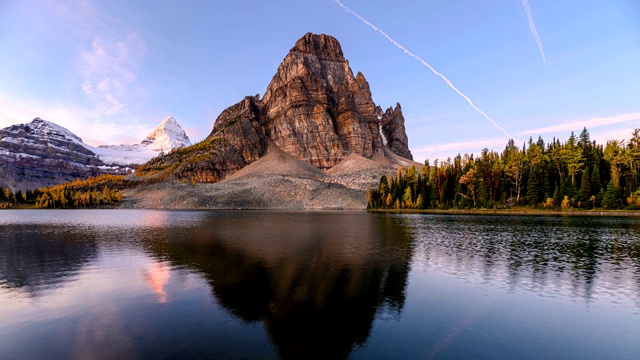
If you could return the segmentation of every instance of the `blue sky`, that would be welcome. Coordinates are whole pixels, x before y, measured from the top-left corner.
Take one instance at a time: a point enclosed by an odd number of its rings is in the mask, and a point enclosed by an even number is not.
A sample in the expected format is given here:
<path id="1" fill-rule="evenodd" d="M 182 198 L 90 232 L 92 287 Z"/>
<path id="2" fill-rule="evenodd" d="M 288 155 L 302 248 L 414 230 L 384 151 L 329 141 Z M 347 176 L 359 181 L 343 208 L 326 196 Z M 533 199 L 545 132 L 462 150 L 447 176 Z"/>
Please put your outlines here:
<path id="1" fill-rule="evenodd" d="M 166 116 L 174 116 L 195 142 L 207 137 L 219 112 L 248 95 L 263 94 L 277 67 L 298 38 L 308 32 L 333 34 L 340 42 L 354 72 L 361 71 L 369 81 L 375 102 L 384 108 L 401 103 L 404 112 L 410 148 L 418 162 L 468 152 L 479 153 L 483 147 L 501 151 L 509 138 L 429 69 L 331 0 L 239 1 L 93 1 L 24 1 L 0 0 L 0 126 L 26 122 L 37 116 L 63 125 L 92 145 L 138 142 Z M 563 140 L 586 125 L 595 140 L 628 139 L 632 129 L 640 127 L 640 2 L 635 0 L 527 1 L 547 61 L 544 61 L 521 0 L 394 1 L 342 0 L 344 4 L 444 75 L 479 108 L 521 143 L 540 134 L 548 142 L 555 136 Z"/>

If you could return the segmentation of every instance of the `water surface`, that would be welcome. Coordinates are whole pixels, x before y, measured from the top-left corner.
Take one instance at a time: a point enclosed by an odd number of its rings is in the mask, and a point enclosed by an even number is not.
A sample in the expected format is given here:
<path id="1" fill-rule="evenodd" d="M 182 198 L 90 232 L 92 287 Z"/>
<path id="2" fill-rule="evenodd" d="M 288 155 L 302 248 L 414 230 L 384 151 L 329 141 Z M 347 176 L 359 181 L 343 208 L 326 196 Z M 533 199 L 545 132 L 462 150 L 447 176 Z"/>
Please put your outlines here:
<path id="1" fill-rule="evenodd" d="M 224 211 L 72 210 L 68 211 L 1 211 L 0 221 L 0 358 L 207 358 L 504 359 L 639 359 L 640 353 L 640 218 L 528 217 L 441 215 L 392 215 L 351 212 L 294 212 Z"/>

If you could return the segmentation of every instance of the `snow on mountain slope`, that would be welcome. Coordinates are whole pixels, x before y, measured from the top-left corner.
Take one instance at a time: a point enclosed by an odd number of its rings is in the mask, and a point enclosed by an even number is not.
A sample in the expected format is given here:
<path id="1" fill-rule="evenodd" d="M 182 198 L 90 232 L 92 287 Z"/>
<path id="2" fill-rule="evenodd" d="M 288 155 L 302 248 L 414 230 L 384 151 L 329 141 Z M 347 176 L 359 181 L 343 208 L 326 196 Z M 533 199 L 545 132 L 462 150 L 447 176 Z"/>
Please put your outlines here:
<path id="1" fill-rule="evenodd" d="M 130 145 L 103 145 L 96 147 L 84 144 L 86 148 L 96 154 L 104 163 L 111 164 L 127 165 L 142 164 L 159 154 L 160 152 L 138 144 Z"/>
<path id="2" fill-rule="evenodd" d="M 3 130 L 15 133 L 17 135 L 22 134 L 41 139 L 48 139 L 62 141 L 70 141 L 81 144 L 83 143 L 82 139 L 67 129 L 54 123 L 38 118 L 36 118 L 29 123 L 13 125 L 4 129 Z"/>
<path id="3" fill-rule="evenodd" d="M 185 132 L 173 117 L 167 117 L 148 135 L 146 139 L 141 142 L 141 144 L 157 151 L 168 151 L 175 148 L 190 146 L 191 143 Z"/>
<path id="4" fill-rule="evenodd" d="M 8 157 L 35 157 L 45 159 L 57 159 L 74 162 L 81 166 L 88 164 L 99 165 L 103 162 L 107 164 L 132 165 L 141 164 L 158 155 L 161 151 L 168 152 L 174 148 L 192 145 L 184 131 L 173 117 L 166 117 L 140 144 L 122 145 L 108 145 L 94 146 L 84 143 L 82 139 L 67 129 L 52 122 L 37 118 L 29 123 L 13 125 L 0 130 L 0 156 Z"/>
<path id="5" fill-rule="evenodd" d="M 100 159 L 106 163 L 112 163 L 124 165 L 141 164 L 158 155 L 161 151 L 166 152 L 179 147 L 190 146 L 191 142 L 184 131 L 173 117 L 166 117 L 140 144 L 124 145 L 103 145 L 96 147 L 86 145 L 84 146 L 96 154 Z"/>

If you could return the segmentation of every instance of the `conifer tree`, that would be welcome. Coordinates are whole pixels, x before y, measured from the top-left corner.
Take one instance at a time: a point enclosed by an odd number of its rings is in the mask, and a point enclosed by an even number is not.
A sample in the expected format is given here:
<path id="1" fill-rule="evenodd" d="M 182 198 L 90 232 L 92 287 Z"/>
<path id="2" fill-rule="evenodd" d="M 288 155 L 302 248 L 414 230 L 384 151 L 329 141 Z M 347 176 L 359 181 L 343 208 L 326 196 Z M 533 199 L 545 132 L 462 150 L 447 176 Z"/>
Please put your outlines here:
<path id="1" fill-rule="evenodd" d="M 583 204 L 587 205 L 591 196 L 591 185 L 590 181 L 588 168 L 586 168 L 582 175 L 581 185 L 580 190 L 580 200 Z"/>

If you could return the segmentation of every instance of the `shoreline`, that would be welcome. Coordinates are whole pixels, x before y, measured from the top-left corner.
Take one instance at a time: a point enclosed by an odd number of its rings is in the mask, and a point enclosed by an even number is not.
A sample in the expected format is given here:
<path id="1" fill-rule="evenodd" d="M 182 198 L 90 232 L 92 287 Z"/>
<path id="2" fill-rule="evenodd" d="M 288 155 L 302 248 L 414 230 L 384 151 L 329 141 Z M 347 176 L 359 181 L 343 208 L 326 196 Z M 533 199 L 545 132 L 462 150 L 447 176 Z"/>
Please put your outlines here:
<path id="1" fill-rule="evenodd" d="M 628 210 L 572 210 L 568 211 L 556 210 L 511 209 L 373 209 L 368 209 L 367 212 L 372 213 L 403 214 L 429 214 L 452 215 L 493 215 L 516 216 L 601 216 L 624 217 L 640 217 L 640 211 Z"/>

